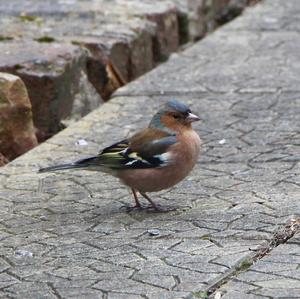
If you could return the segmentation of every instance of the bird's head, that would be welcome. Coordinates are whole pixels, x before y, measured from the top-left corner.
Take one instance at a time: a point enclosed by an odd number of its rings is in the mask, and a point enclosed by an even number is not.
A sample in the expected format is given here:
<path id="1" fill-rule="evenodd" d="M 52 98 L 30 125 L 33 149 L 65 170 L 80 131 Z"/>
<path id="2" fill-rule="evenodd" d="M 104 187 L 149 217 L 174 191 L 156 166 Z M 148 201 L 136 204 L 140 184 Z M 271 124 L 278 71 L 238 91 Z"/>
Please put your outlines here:
<path id="1" fill-rule="evenodd" d="M 192 114 L 190 108 L 184 104 L 179 102 L 175 100 L 171 100 L 166 103 L 163 108 L 162 108 L 155 114 L 150 123 L 149 127 L 150 127 L 162 130 L 162 129 L 166 129 L 170 131 L 180 131 L 183 129 L 191 128 L 191 123 L 200 120 L 200 118 L 194 114 Z"/>

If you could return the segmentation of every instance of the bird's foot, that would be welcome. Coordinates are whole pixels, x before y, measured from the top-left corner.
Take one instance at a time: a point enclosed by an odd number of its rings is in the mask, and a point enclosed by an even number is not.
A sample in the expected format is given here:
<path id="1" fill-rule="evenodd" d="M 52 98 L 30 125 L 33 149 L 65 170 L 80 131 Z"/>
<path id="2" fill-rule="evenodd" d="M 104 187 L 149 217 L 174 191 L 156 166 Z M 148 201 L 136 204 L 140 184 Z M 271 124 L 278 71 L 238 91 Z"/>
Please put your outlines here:
<path id="1" fill-rule="evenodd" d="M 126 212 L 130 212 L 138 210 L 145 210 L 149 208 L 149 206 L 140 204 L 138 205 L 131 206 L 127 205 L 122 205 L 124 206 L 120 207 L 121 210 L 125 210 Z"/>
<path id="2" fill-rule="evenodd" d="M 137 211 L 142 211 L 144 210 L 148 212 L 157 213 L 164 213 L 177 210 L 175 209 L 177 208 L 163 206 L 156 204 L 155 206 L 151 205 L 147 205 L 141 204 L 140 205 L 136 205 L 132 206 L 125 205 L 120 208 L 120 209 L 124 210 L 123 209 L 127 212 Z"/>
<path id="3" fill-rule="evenodd" d="M 174 207 L 164 207 L 160 205 L 155 203 L 146 193 L 140 192 L 140 193 L 144 198 L 148 200 L 148 201 L 151 205 L 149 209 L 153 211 L 154 212 L 158 212 L 162 213 L 167 212 L 174 211 L 177 209 Z"/>
<path id="4" fill-rule="evenodd" d="M 155 206 L 149 206 L 149 211 L 158 213 L 165 213 L 173 211 L 176 211 L 176 208 L 174 207 L 162 206 L 158 204 L 155 204 Z"/>

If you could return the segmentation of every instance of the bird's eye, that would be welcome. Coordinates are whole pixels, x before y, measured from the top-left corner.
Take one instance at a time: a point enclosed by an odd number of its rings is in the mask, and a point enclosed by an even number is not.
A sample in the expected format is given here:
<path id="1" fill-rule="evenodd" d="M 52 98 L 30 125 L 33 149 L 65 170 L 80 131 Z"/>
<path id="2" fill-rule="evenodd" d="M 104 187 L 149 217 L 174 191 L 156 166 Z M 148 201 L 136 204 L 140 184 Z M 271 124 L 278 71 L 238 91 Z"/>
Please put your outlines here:
<path id="1" fill-rule="evenodd" d="M 176 114 L 174 114 L 173 117 L 175 119 L 179 119 L 180 117 L 180 115 Z"/>

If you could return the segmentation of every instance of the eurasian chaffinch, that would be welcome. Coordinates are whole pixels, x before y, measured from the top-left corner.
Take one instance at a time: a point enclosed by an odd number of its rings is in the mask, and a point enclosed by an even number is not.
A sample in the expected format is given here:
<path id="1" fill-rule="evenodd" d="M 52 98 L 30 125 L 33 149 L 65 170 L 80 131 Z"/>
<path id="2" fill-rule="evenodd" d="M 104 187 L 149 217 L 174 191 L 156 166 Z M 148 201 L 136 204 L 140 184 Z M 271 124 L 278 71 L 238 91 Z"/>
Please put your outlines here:
<path id="1" fill-rule="evenodd" d="M 84 169 L 101 171 L 112 175 L 120 179 L 123 183 L 131 188 L 135 201 L 135 206 L 132 208 L 143 208 L 137 197 L 137 191 L 149 201 L 152 207 L 157 211 L 166 211 L 171 210 L 162 207 L 154 203 L 146 193 L 151 192 L 159 191 L 173 186 L 185 178 L 195 165 L 197 161 L 201 146 L 201 141 L 198 135 L 192 128 L 191 123 L 199 120 L 199 117 L 191 113 L 191 110 L 184 104 L 173 100 L 166 103 L 164 107 L 157 112 L 153 117 L 148 127 L 132 136 L 103 149 L 98 155 L 80 160 L 73 163 L 54 166 L 40 169 L 39 172 L 53 171 L 78 168 Z"/>

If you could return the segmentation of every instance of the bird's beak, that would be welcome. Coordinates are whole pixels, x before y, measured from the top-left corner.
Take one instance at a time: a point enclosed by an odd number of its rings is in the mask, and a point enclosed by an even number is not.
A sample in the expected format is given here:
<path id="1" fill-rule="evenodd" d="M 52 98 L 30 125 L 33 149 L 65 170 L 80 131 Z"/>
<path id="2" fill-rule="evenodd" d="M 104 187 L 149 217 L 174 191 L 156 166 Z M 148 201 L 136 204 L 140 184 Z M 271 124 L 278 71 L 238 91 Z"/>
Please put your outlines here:
<path id="1" fill-rule="evenodd" d="M 190 112 L 186 118 L 186 121 L 191 123 L 197 121 L 201 120 L 200 119 L 197 115 L 191 113 Z"/>

